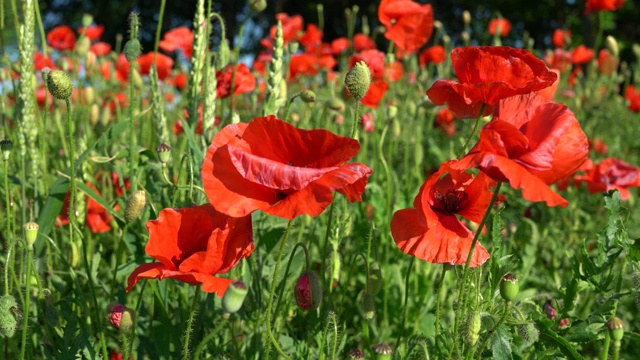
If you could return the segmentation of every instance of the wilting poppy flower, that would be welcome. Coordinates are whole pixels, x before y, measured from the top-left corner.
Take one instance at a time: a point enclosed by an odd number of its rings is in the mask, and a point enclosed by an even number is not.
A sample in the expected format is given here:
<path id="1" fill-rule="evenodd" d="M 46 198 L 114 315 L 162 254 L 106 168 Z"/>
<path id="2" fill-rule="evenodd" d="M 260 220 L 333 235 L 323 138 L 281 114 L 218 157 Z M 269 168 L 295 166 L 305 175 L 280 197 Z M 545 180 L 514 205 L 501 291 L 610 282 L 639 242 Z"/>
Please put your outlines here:
<path id="1" fill-rule="evenodd" d="M 451 137 L 454 135 L 455 131 L 454 121 L 456 118 L 453 112 L 448 109 L 447 107 L 442 108 L 436 113 L 434 125 L 440 127 L 445 134 L 449 137 Z"/>
<path id="2" fill-rule="evenodd" d="M 624 94 L 625 98 L 628 102 L 628 109 L 634 112 L 640 112 L 640 91 L 636 90 L 636 88 L 632 85 L 628 85 L 625 90 Z"/>
<path id="3" fill-rule="evenodd" d="M 165 80 L 171 73 L 174 62 L 171 58 L 163 54 L 159 53 L 155 53 L 155 63 L 157 68 L 158 78 L 161 80 Z M 142 55 L 136 60 L 138 65 L 139 65 L 141 74 L 148 75 L 152 65 L 154 62 L 154 52 L 149 52 Z"/>
<path id="4" fill-rule="evenodd" d="M 588 13 L 592 11 L 615 11 L 624 6 L 625 0 L 587 0 L 586 4 L 585 13 Z"/>
<path id="5" fill-rule="evenodd" d="M 586 47 L 585 45 L 580 45 L 574 49 L 572 53 L 572 63 L 575 64 L 583 64 L 587 63 L 593 59 L 594 55 L 594 50 Z"/>
<path id="6" fill-rule="evenodd" d="M 556 29 L 553 34 L 552 38 L 552 42 L 555 47 L 557 47 L 561 48 L 566 46 L 570 43 L 571 39 L 571 30 Z"/>
<path id="7" fill-rule="evenodd" d="M 216 71 L 217 87 L 217 98 L 225 98 L 231 95 L 231 94 L 236 95 L 252 91 L 254 90 L 256 83 L 256 79 L 251 73 L 248 67 L 244 63 L 240 63 L 235 68 L 235 82 L 232 88 L 231 84 L 234 69 L 233 65 L 227 65 L 222 71 Z"/>
<path id="8" fill-rule="evenodd" d="M 475 223 L 480 223 L 483 216 L 490 204 L 492 193 L 489 188 L 495 183 L 483 173 L 479 173 L 475 178 L 470 174 L 456 170 L 450 167 L 456 161 L 450 161 L 442 164 L 437 172 L 430 176 L 421 187 L 418 194 L 414 200 L 414 209 L 403 209 L 394 213 L 391 223 L 391 233 L 398 247 L 404 252 L 431 263 L 443 263 L 465 265 L 474 235 L 455 215 L 459 215 Z M 489 257 L 488 251 L 477 242 L 470 261 L 470 267 L 481 266 Z"/>
<path id="9" fill-rule="evenodd" d="M 598 68 L 603 75 L 610 75 L 617 69 L 618 63 L 617 58 L 612 55 L 607 49 L 601 49 L 597 58 Z"/>
<path id="10" fill-rule="evenodd" d="M 534 94 L 523 95 L 502 100 L 492 120 L 481 129 L 479 142 L 457 163 L 453 167 L 460 170 L 476 167 L 496 181 L 509 182 L 514 189 L 522 189 L 523 197 L 530 201 L 545 201 L 548 206 L 567 205 L 567 201 L 554 192 L 548 185 L 575 172 L 588 157 L 588 140 L 573 113 L 564 105 L 557 104 Z"/>
<path id="11" fill-rule="evenodd" d="M 583 182 L 587 184 L 587 189 L 591 194 L 596 193 L 605 192 L 612 189 L 617 189 L 620 193 L 621 200 L 627 200 L 630 195 L 628 188 L 640 186 L 640 169 L 619 159 L 613 158 L 607 158 L 585 171 L 584 175 L 574 177 L 574 183 L 578 186 Z"/>
<path id="12" fill-rule="evenodd" d="M 415 51 L 426 44 L 432 33 L 433 27 L 433 13 L 431 5 L 424 5 L 408 0 L 382 0 L 378 9 L 378 15 L 380 22 L 386 27 L 385 37 L 393 42 L 401 51 L 410 53 Z"/>
<path id="13" fill-rule="evenodd" d="M 86 30 L 84 34 L 90 41 L 94 41 L 99 39 L 102 35 L 104 31 L 104 25 L 90 25 Z M 78 29 L 78 33 L 81 34 L 84 29 L 83 27 L 79 27 Z"/>
<path id="14" fill-rule="evenodd" d="M 484 114 L 488 115 L 501 99 L 513 96 L 532 92 L 551 86 L 557 78 L 556 74 L 548 69 L 544 62 L 536 57 L 526 50 L 509 47 L 477 47 L 471 46 L 453 49 L 451 55 L 452 65 L 459 81 L 443 80 L 437 80 L 427 92 L 428 97 L 437 105 L 447 104 L 452 111 L 460 118 L 478 117 L 482 104 L 487 104 Z"/>
<path id="15" fill-rule="evenodd" d="M 389 87 L 389 85 L 385 80 L 381 79 L 374 79 L 371 83 L 368 91 L 361 101 L 362 104 L 368 107 L 377 108 L 379 105 Z"/>
<path id="16" fill-rule="evenodd" d="M 276 16 L 276 20 L 281 22 L 282 27 L 284 44 L 286 44 L 291 41 L 296 41 L 300 38 L 303 33 L 303 28 L 304 22 L 302 16 L 298 15 L 290 16 L 285 13 L 277 13 Z M 270 38 L 275 40 L 275 36 L 277 27 L 273 26 L 270 30 Z"/>
<path id="17" fill-rule="evenodd" d="M 354 46 L 354 50 L 357 52 L 370 49 L 376 49 L 377 47 L 374 41 L 368 36 L 364 34 L 360 33 L 354 35 L 353 40 Z"/>
<path id="18" fill-rule="evenodd" d="M 222 297 L 227 288 L 234 280 L 217 277 L 214 275 L 226 273 L 242 259 L 248 257 L 255 248 L 252 238 L 251 217 L 231 218 L 217 211 L 209 204 L 189 208 L 179 209 L 163 209 L 156 220 L 147 221 L 149 239 L 145 249 L 146 254 L 159 261 L 140 265 L 130 274 L 126 291 L 130 291 L 141 278 L 165 280 L 171 278 L 194 285 L 202 284 L 202 290 L 206 292 L 215 292 L 218 297 Z"/>
<path id="19" fill-rule="evenodd" d="M 109 43 L 103 42 L 98 42 L 92 45 L 91 44 L 90 51 L 92 52 L 97 56 L 105 56 L 109 54 L 111 50 L 111 46 Z"/>
<path id="20" fill-rule="evenodd" d="M 510 33 L 512 26 L 510 21 L 504 18 L 498 18 L 496 19 L 492 19 L 489 23 L 488 31 L 492 35 L 496 35 L 497 32 L 500 31 L 499 34 L 502 37 L 506 37 Z"/>
<path id="21" fill-rule="evenodd" d="M 360 149 L 359 141 L 335 135 L 325 130 L 302 130 L 272 116 L 255 118 L 249 124 L 241 123 L 228 125 L 215 135 L 209 148 L 202 169 L 202 181 L 208 199 L 218 211 L 234 217 L 244 216 L 258 209 L 275 216 L 291 219 L 304 214 L 317 217 L 332 202 L 334 190 L 342 193 L 351 202 L 360 201 L 368 178 L 372 171 L 364 165 L 357 163 L 347 163 Z"/>
<path id="22" fill-rule="evenodd" d="M 436 45 L 428 48 L 421 52 L 419 56 L 419 61 L 420 67 L 423 67 L 430 63 L 436 64 L 436 65 L 444 62 L 446 56 L 444 47 L 440 45 Z"/>
<path id="23" fill-rule="evenodd" d="M 193 47 L 194 35 L 190 29 L 185 26 L 180 26 L 165 33 L 162 40 L 159 43 L 159 48 L 169 53 L 173 52 L 179 49 L 182 51 L 186 58 L 190 59 L 193 51 Z"/>
<path id="24" fill-rule="evenodd" d="M 49 31 L 47 35 L 47 41 L 50 46 L 59 51 L 70 50 L 74 48 L 76 42 L 76 38 L 74 32 L 70 27 L 65 25 L 61 25 L 56 27 Z"/>

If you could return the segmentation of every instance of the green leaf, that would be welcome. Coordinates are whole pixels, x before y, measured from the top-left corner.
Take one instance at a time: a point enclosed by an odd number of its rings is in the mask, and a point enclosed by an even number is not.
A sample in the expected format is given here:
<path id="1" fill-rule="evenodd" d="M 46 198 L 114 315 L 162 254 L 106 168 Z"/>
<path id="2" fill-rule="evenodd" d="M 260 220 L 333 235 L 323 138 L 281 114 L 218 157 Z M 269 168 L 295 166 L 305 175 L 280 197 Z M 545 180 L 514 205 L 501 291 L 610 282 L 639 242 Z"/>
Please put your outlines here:
<path id="1" fill-rule="evenodd" d="M 546 326 L 549 323 L 537 320 L 536 319 L 540 332 L 540 339 L 551 345 L 555 346 L 559 349 L 570 359 L 578 360 L 582 360 L 583 358 L 577 351 L 568 341 Z"/>
<path id="2" fill-rule="evenodd" d="M 122 220 L 118 214 L 114 211 L 114 207 L 102 198 L 98 193 L 88 186 L 81 182 L 77 182 L 77 187 L 82 191 L 86 193 L 89 197 L 97 202 L 107 211 L 114 217 Z"/>
<path id="3" fill-rule="evenodd" d="M 491 346 L 492 350 L 493 358 L 499 360 L 513 359 L 512 354 L 510 341 L 506 327 L 502 326 L 495 332 L 491 339 Z"/>

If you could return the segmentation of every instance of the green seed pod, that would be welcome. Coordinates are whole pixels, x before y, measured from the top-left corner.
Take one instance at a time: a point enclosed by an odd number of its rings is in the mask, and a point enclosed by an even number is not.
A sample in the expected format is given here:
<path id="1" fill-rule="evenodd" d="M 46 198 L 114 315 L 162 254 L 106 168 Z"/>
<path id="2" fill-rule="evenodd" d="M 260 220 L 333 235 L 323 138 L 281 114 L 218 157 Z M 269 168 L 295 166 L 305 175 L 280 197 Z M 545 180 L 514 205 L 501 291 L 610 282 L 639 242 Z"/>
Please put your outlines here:
<path id="1" fill-rule="evenodd" d="M 241 308 L 246 297 L 248 292 L 246 285 L 243 281 L 239 280 L 230 284 L 224 294 L 222 301 L 222 307 L 225 313 L 231 314 L 237 312 Z"/>
<path id="2" fill-rule="evenodd" d="M 265 0 L 250 0 L 248 5 L 250 10 L 251 11 L 255 13 L 259 13 L 265 10 L 267 6 L 267 1 Z"/>
<path id="3" fill-rule="evenodd" d="M 39 227 L 38 223 L 33 222 L 29 222 L 25 224 L 24 223 L 25 236 L 27 247 L 29 250 L 33 250 L 33 245 L 35 242 L 37 238 Z"/>
<path id="4" fill-rule="evenodd" d="M 59 70 L 50 70 L 46 75 L 46 86 L 48 90 L 53 97 L 58 100 L 66 100 L 70 98 L 72 94 L 73 90 L 73 84 L 71 79 L 67 73 L 63 71 Z"/>
<path id="5" fill-rule="evenodd" d="M 12 141 L 7 139 L 4 139 L 0 141 L 0 150 L 2 153 L 3 158 L 5 161 L 9 159 L 11 151 L 13 147 L 13 145 Z"/>
<path id="6" fill-rule="evenodd" d="M 623 338 L 624 334 L 624 323 L 621 319 L 617 317 L 614 317 L 607 321 L 606 326 L 609 330 L 611 338 L 615 341 L 619 341 Z"/>
<path id="7" fill-rule="evenodd" d="M 136 60 L 141 54 L 141 45 L 138 39 L 136 38 L 132 38 L 134 39 L 129 39 L 125 44 L 123 51 L 124 54 L 127 61 L 132 62 Z"/>
<path id="8" fill-rule="evenodd" d="M 465 321 L 464 328 L 465 332 L 464 333 L 464 341 L 470 346 L 474 346 L 477 342 L 479 338 L 480 334 L 481 326 L 481 318 L 480 314 L 476 311 L 471 311 L 473 312 L 468 313 Z"/>
<path id="9" fill-rule="evenodd" d="M 168 145 L 164 143 L 162 143 L 156 147 L 156 151 L 159 159 L 161 163 L 165 164 L 169 162 L 170 160 L 171 150 L 171 146 Z"/>
<path id="10" fill-rule="evenodd" d="M 10 295 L 5 295 L 0 298 L 0 334 L 10 339 L 15 333 L 17 328 L 18 322 L 14 313 L 14 309 L 18 308 L 17 302 L 16 302 L 14 297 Z"/>
<path id="11" fill-rule="evenodd" d="M 137 190 L 132 194 L 127 201 L 124 214 L 124 218 L 127 223 L 135 221 L 142 213 L 146 204 L 146 193 L 142 190 Z"/>
<path id="12" fill-rule="evenodd" d="M 500 293 L 502 298 L 506 301 L 511 301 L 518 295 L 519 289 L 518 278 L 514 274 L 508 273 L 502 277 L 500 284 Z"/>
<path id="13" fill-rule="evenodd" d="M 345 85 L 350 94 L 358 101 L 359 101 L 365 96 L 369 89 L 371 82 L 371 74 L 369 69 L 367 65 L 364 61 L 360 61 L 354 65 L 352 69 L 348 72 L 345 78 Z"/>
<path id="14" fill-rule="evenodd" d="M 314 103 L 316 99 L 316 95 L 313 91 L 309 90 L 303 90 L 299 95 L 303 102 L 304 101 L 306 103 Z"/>
<path id="15" fill-rule="evenodd" d="M 372 261 L 369 265 L 369 276 L 367 280 L 367 289 L 368 293 L 374 296 L 379 293 L 382 288 L 383 281 L 382 280 L 382 274 L 380 264 L 376 261 Z"/>
<path id="16" fill-rule="evenodd" d="M 374 318 L 376 314 L 375 303 L 373 296 L 367 292 L 363 292 L 361 296 L 359 305 L 365 319 L 370 320 Z"/>
<path id="17" fill-rule="evenodd" d="M 379 360 L 385 360 L 390 359 L 392 358 L 393 350 L 387 343 L 382 342 L 378 344 L 373 347 L 373 351 L 375 355 L 374 359 Z"/>

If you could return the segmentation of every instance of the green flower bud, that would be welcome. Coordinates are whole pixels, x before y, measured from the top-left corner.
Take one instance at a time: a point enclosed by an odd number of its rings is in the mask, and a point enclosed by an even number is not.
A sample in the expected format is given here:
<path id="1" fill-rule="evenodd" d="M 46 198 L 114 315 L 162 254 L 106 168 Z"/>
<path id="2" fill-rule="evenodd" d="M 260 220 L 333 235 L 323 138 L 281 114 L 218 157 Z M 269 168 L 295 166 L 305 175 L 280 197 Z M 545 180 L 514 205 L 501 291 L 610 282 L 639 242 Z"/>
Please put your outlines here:
<path id="1" fill-rule="evenodd" d="M 52 70 L 46 73 L 46 86 L 48 90 L 53 97 L 58 100 L 66 100 L 70 98 L 72 94 L 73 90 L 73 84 L 71 79 L 67 73 L 63 71 L 59 70 Z"/>
<path id="2" fill-rule="evenodd" d="M 255 13 L 259 13 L 265 10 L 267 6 L 267 1 L 265 0 L 250 0 L 248 5 L 250 10 L 251 11 Z"/>
<path id="3" fill-rule="evenodd" d="M 392 358 L 393 350 L 387 343 L 382 342 L 378 344 L 373 347 L 373 351 L 375 355 L 375 359 L 378 360 L 385 360 L 390 359 Z"/>
<path id="4" fill-rule="evenodd" d="M 303 90 L 299 95 L 303 102 L 304 101 L 306 103 L 311 103 L 315 102 L 316 98 L 316 94 L 313 91 L 309 90 Z"/>
<path id="5" fill-rule="evenodd" d="M 79 265 L 80 259 L 79 251 L 78 247 L 75 242 L 71 242 L 70 244 L 69 257 L 69 263 L 71 267 L 75 269 Z"/>
<path id="6" fill-rule="evenodd" d="M 606 46 L 613 56 L 617 58 L 619 55 L 619 49 L 618 44 L 616 40 L 613 36 L 610 35 L 606 37 Z"/>
<path id="7" fill-rule="evenodd" d="M 295 41 L 291 41 L 293 42 L 289 42 L 288 46 L 288 50 L 289 54 L 295 54 L 297 51 L 299 47 L 299 43 Z"/>
<path id="8" fill-rule="evenodd" d="M 146 204 L 146 193 L 142 190 L 137 190 L 128 198 L 125 209 L 124 216 L 125 221 L 128 223 L 132 222 L 138 218 L 142 213 Z"/>
<path id="9" fill-rule="evenodd" d="M 27 245 L 27 246 L 29 250 L 33 250 L 33 245 L 35 242 L 37 238 L 39 227 L 38 223 L 33 222 L 29 222 L 25 224 L 24 223 L 25 237 Z"/>
<path id="10" fill-rule="evenodd" d="M 367 288 L 368 293 L 374 296 L 381 290 L 383 282 L 382 279 L 382 274 L 380 264 L 376 261 L 372 261 L 369 265 L 369 276 L 367 282 L 368 290 Z"/>
<path id="11" fill-rule="evenodd" d="M 350 94 L 358 101 L 359 101 L 365 96 L 369 89 L 371 82 L 371 74 L 369 69 L 367 65 L 364 61 L 360 61 L 354 65 L 352 69 L 348 72 L 345 78 L 345 85 Z"/>
<path id="12" fill-rule="evenodd" d="M 614 317 L 607 321 L 606 326 L 609 330 L 610 335 L 613 340 L 615 341 L 619 341 L 623 338 L 624 334 L 624 323 L 621 319 L 617 317 Z"/>
<path id="13" fill-rule="evenodd" d="M 518 325 L 516 329 L 518 334 L 526 345 L 529 346 L 538 341 L 539 337 L 539 331 L 533 323 L 524 324 Z"/>
<path id="14" fill-rule="evenodd" d="M 13 145 L 12 141 L 7 139 L 4 139 L 0 141 L 0 150 L 2 153 L 3 158 L 5 161 L 9 159 L 10 154 L 13 147 Z"/>
<path id="15" fill-rule="evenodd" d="M 92 126 L 95 126 L 98 122 L 100 118 L 100 108 L 98 104 L 92 104 L 90 110 L 90 114 L 89 121 Z"/>
<path id="16" fill-rule="evenodd" d="M 375 304 L 374 299 L 372 295 L 366 292 L 363 292 L 360 301 L 360 310 L 362 311 L 364 319 L 370 320 L 374 318 L 376 314 Z"/>
<path id="17" fill-rule="evenodd" d="M 468 313 L 465 321 L 464 328 L 465 332 L 464 333 L 464 340 L 470 347 L 476 344 L 479 338 L 481 327 L 481 317 L 479 313 L 475 311 L 471 311 L 473 312 Z"/>
<path id="18" fill-rule="evenodd" d="M 331 110 L 339 112 L 343 111 L 345 107 L 345 105 L 343 101 L 337 98 L 331 98 L 327 103 L 327 107 Z"/>
<path id="19" fill-rule="evenodd" d="M 10 295 L 5 295 L 0 298 L 0 332 L 4 337 L 11 338 L 15 334 L 18 324 L 15 311 L 17 311 L 18 307 L 17 303 L 14 297 Z"/>
<path id="20" fill-rule="evenodd" d="M 231 314 L 237 312 L 241 308 L 246 297 L 248 292 L 246 285 L 243 281 L 239 280 L 230 284 L 224 294 L 222 301 L 222 307 L 225 313 Z"/>
<path id="21" fill-rule="evenodd" d="M 132 38 L 134 39 L 129 39 L 125 44 L 123 51 L 124 54 L 127 61 L 132 62 L 136 60 L 141 54 L 141 45 L 138 39 L 136 38 Z"/>
<path id="22" fill-rule="evenodd" d="M 95 98 L 95 91 L 93 87 L 92 86 L 88 86 L 86 87 L 85 87 L 83 92 L 85 100 L 87 104 L 91 104 L 94 102 Z"/>
<path id="23" fill-rule="evenodd" d="M 89 27 L 93 22 L 93 16 L 90 14 L 86 14 L 85 12 L 82 17 L 82 24 L 85 29 Z"/>
<path id="24" fill-rule="evenodd" d="M 397 116 L 398 110 L 399 109 L 395 106 L 392 105 L 387 108 L 387 115 L 389 119 L 393 119 Z"/>
<path id="25" fill-rule="evenodd" d="M 82 36 L 77 42 L 75 46 L 75 51 L 80 57 L 84 57 L 89 51 L 91 44 L 91 43 L 90 39 L 85 36 Z"/>
<path id="26" fill-rule="evenodd" d="M 226 39 L 222 39 L 221 43 L 220 43 L 217 56 L 215 65 L 216 69 L 222 69 L 229 63 L 231 51 L 228 43 Z"/>
<path id="27" fill-rule="evenodd" d="M 508 273 L 502 277 L 500 284 L 500 293 L 502 298 L 506 301 L 511 301 L 518 295 L 519 289 L 518 278 L 514 274 Z"/>
<path id="28" fill-rule="evenodd" d="M 156 147 L 156 151 L 159 159 L 161 163 L 165 164 L 169 162 L 170 160 L 171 151 L 171 147 L 168 145 L 164 143 L 162 143 Z"/>
<path id="29" fill-rule="evenodd" d="M 469 11 L 468 10 L 464 10 L 462 16 L 464 25 L 468 25 L 467 26 L 471 23 L 471 15 Z"/>

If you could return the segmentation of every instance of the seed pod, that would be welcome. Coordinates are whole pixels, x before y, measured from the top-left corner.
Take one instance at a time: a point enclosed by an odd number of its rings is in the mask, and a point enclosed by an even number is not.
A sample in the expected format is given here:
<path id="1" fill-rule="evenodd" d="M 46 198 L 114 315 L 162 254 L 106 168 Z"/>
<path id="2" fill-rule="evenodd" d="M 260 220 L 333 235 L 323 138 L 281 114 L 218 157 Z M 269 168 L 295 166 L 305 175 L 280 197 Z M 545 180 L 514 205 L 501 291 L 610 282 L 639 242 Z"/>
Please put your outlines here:
<path id="1" fill-rule="evenodd" d="M 356 348 L 349 351 L 349 352 L 347 355 L 347 359 L 350 360 L 360 360 L 365 359 L 364 352 L 361 350 Z"/>
<path id="2" fill-rule="evenodd" d="M 623 338 L 624 334 L 624 323 L 621 319 L 617 317 L 614 317 L 607 321 L 606 326 L 609 330 L 611 338 L 615 341 L 619 341 Z"/>
<path id="3" fill-rule="evenodd" d="M 159 159 L 161 163 L 165 164 L 169 162 L 170 160 L 171 150 L 171 146 L 168 145 L 164 143 L 162 143 L 156 147 L 156 151 Z"/>
<path id="4" fill-rule="evenodd" d="M 12 140 L 4 139 L 0 141 L 0 150 L 2 154 L 4 160 L 8 160 L 13 146 Z"/>
<path id="5" fill-rule="evenodd" d="M 37 238 L 39 227 L 38 223 L 33 222 L 29 222 L 25 224 L 24 225 L 25 234 L 25 238 L 27 245 L 28 250 L 33 250 L 33 245 L 35 242 Z"/>
<path id="6" fill-rule="evenodd" d="M 360 61 L 355 64 L 347 74 L 345 78 L 345 85 L 350 94 L 358 101 L 359 101 L 365 96 L 369 89 L 371 82 L 371 74 L 369 69 L 367 65 L 364 61 Z"/>
<path id="7" fill-rule="evenodd" d="M 298 307 L 304 310 L 316 309 L 320 305 L 322 297 L 322 289 L 318 275 L 312 270 L 306 270 L 297 281 L 294 292 Z"/>
<path id="8" fill-rule="evenodd" d="M 142 190 L 137 190 L 131 195 L 127 201 L 124 214 L 124 218 L 127 223 L 132 222 L 138 218 L 142 213 L 146 204 L 146 193 Z"/>
<path id="9" fill-rule="evenodd" d="M 246 297 L 248 292 L 246 285 L 243 281 L 239 280 L 230 284 L 224 294 L 222 301 L 222 307 L 225 313 L 231 314 L 237 312 L 241 308 Z"/>
<path id="10" fill-rule="evenodd" d="M 518 295 L 519 289 L 518 278 L 514 274 L 508 273 L 502 277 L 500 284 L 500 293 L 502 297 L 505 301 L 511 301 Z"/>
<path id="11" fill-rule="evenodd" d="M 373 347 L 373 351 L 375 355 L 375 359 L 378 360 L 384 360 L 391 359 L 393 353 L 393 349 L 386 343 L 383 342 L 378 344 Z"/>

